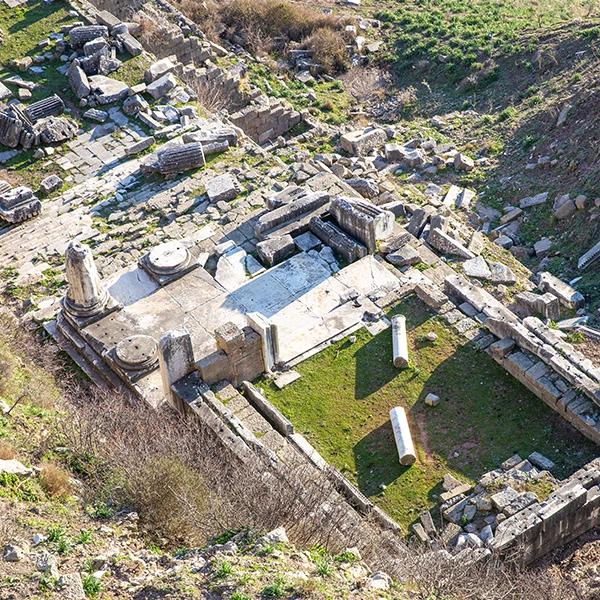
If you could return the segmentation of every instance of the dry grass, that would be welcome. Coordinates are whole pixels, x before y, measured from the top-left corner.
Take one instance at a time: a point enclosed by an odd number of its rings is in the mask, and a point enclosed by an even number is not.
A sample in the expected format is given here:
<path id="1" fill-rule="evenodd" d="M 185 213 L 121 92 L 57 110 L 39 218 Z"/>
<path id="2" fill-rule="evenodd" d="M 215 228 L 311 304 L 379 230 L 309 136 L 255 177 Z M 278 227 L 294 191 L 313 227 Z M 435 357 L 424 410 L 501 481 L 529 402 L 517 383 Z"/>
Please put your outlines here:
<path id="1" fill-rule="evenodd" d="M 5 460 L 10 460 L 16 458 L 17 454 L 11 443 L 6 440 L 0 439 L 0 459 Z"/>
<path id="2" fill-rule="evenodd" d="M 70 474 L 65 468 L 58 464 L 51 462 L 46 462 L 41 465 L 39 478 L 42 488 L 46 494 L 54 498 L 64 498 L 69 496 L 72 490 L 72 486 Z"/>
<path id="3" fill-rule="evenodd" d="M 266 52 L 276 48 L 282 49 L 290 42 L 301 42 L 319 29 L 338 30 L 342 24 L 342 20 L 336 16 L 323 14 L 308 6 L 294 4 L 281 0 L 232 0 L 221 10 L 220 17 L 227 36 L 240 38 L 249 49 L 255 52 Z"/>
<path id="4" fill-rule="evenodd" d="M 313 32 L 309 37 L 305 39 L 303 44 L 305 48 L 311 52 L 313 61 L 320 65 L 326 73 L 331 74 L 347 70 L 349 66 L 349 57 L 345 41 L 343 35 L 338 31 L 325 27 L 321 27 Z"/>

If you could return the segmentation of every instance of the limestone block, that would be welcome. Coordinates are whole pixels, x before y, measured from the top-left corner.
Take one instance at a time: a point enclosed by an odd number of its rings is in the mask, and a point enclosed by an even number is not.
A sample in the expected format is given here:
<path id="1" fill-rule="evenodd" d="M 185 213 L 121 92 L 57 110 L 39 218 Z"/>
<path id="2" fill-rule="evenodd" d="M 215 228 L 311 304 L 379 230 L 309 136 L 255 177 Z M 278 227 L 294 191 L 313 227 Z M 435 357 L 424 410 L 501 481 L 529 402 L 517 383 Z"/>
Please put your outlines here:
<path id="1" fill-rule="evenodd" d="M 195 370 L 195 365 L 194 356 L 190 334 L 184 330 L 173 330 L 166 333 L 161 337 L 158 347 L 159 364 L 165 398 L 177 408 L 182 411 L 183 409 L 178 398 L 172 391 L 171 386 L 177 381 Z"/>
<path id="2" fill-rule="evenodd" d="M 241 191 L 241 187 L 236 177 L 231 174 L 226 173 L 210 179 L 206 183 L 206 192 L 211 203 L 216 203 L 222 201 L 230 201 L 236 198 Z"/>
<path id="3" fill-rule="evenodd" d="M 167 95 L 169 91 L 176 87 L 177 81 L 171 72 L 165 74 L 147 85 L 146 91 L 155 99 L 157 100 Z"/>
<path id="4" fill-rule="evenodd" d="M 257 243 L 256 248 L 259 257 L 263 263 L 270 267 L 275 265 L 292 256 L 295 252 L 295 243 L 291 236 L 286 234 L 285 236 L 273 237 Z"/>
<path id="5" fill-rule="evenodd" d="M 383 144 L 387 140 L 387 135 L 384 129 L 373 127 L 375 128 L 369 128 L 351 131 L 341 136 L 340 140 L 340 144 L 343 149 L 350 154 L 360 156 L 364 156 L 368 154 L 375 148 Z"/>

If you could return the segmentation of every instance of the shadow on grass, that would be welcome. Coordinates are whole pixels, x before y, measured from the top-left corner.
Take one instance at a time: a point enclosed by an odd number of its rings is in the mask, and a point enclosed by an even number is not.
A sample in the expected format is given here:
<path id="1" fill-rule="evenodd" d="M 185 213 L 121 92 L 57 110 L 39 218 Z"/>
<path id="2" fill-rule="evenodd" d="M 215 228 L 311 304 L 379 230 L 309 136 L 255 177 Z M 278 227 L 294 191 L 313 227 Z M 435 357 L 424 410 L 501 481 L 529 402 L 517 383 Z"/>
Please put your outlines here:
<path id="1" fill-rule="evenodd" d="M 358 349 L 354 356 L 356 361 L 355 396 L 357 400 L 364 399 L 384 387 L 400 374 L 400 370 L 392 365 L 392 336 L 391 327 L 376 335 L 368 342 Z M 411 310 L 403 311 L 400 305 L 387 314 L 388 319 L 397 314 L 405 314 L 407 330 L 409 331 L 421 325 L 432 316 L 425 310 L 414 310 L 411 305 Z M 428 343 L 418 339 L 419 344 Z M 414 377 L 416 374 L 415 370 L 411 370 Z"/>
<path id="2" fill-rule="evenodd" d="M 353 446 L 358 486 L 367 496 L 381 493 L 381 485 L 389 486 L 400 478 L 399 485 L 404 485 L 430 468 L 445 469 L 440 463 L 469 479 L 475 480 L 517 452 L 525 459 L 532 451 L 540 451 L 556 463 L 554 474 L 560 478 L 565 477 L 598 454 L 596 447 L 498 365 L 485 352 L 478 350 L 471 341 L 457 346 L 453 352 L 430 370 L 437 353 L 446 355 L 442 339 L 434 343 L 424 340 L 425 327 L 416 338 L 412 335 L 410 350 L 414 367 L 401 371 L 393 368 L 391 333 L 389 329 L 375 336 L 356 352 L 356 370 L 355 383 L 356 399 L 365 400 L 386 386 L 392 393 L 386 392 L 388 403 L 404 407 L 407 412 L 413 440 L 418 449 L 418 463 L 413 467 L 402 467 L 399 462 L 390 420 L 372 430 Z M 416 301 L 403 305 L 407 319 L 407 330 L 411 332 L 431 318 L 431 313 Z M 423 398 L 430 391 L 442 398 L 437 408 L 424 405 Z M 430 499 L 440 492 L 439 483 L 429 489 Z M 408 469 L 416 469 L 412 477 Z"/>

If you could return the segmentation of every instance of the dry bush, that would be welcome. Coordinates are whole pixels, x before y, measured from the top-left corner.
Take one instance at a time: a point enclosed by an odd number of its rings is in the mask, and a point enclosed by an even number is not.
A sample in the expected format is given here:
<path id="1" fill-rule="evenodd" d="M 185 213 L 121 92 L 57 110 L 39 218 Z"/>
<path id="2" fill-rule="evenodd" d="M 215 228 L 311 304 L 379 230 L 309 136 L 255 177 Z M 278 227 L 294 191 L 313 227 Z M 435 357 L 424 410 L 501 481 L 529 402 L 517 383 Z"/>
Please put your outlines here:
<path id="1" fill-rule="evenodd" d="M 312 52 L 312 60 L 322 66 L 325 73 L 332 74 L 347 70 L 349 63 L 349 57 L 345 41 L 341 32 L 333 30 L 329 28 L 321 27 L 313 32 L 304 42 L 304 47 Z"/>
<path id="2" fill-rule="evenodd" d="M 171 54 L 171 48 L 174 32 L 172 28 L 162 15 L 154 14 L 146 14 L 145 12 L 135 16 L 135 20 L 140 26 L 140 40 L 144 46 L 150 49 L 158 58 Z"/>
<path id="3" fill-rule="evenodd" d="M 310 7 L 294 4 L 280 0 L 232 0 L 221 10 L 221 18 L 224 26 L 230 35 L 239 35 L 253 51 L 268 50 L 277 44 L 283 46 L 290 41 L 300 42 L 318 29 L 325 28 L 333 30 L 339 28 L 341 24 L 340 18 L 330 15 L 320 14 Z"/>
<path id="4" fill-rule="evenodd" d="M 173 0 L 172 4 L 192 21 L 199 25 L 203 33 L 210 39 L 216 42 L 223 29 L 223 25 L 220 19 L 219 12 L 219 4 L 211 0 Z"/>
<path id="5" fill-rule="evenodd" d="M 0 439 L 0 459 L 4 460 L 8 460 L 16 458 L 16 453 L 11 443 L 5 440 Z"/>
<path id="6" fill-rule="evenodd" d="M 204 81 L 200 82 L 195 81 L 190 87 L 197 96 L 198 103 L 210 113 L 216 113 L 228 107 L 231 108 L 232 104 L 231 100 L 224 94 L 218 82 L 209 83 Z"/>
<path id="7" fill-rule="evenodd" d="M 71 478 L 69 473 L 65 468 L 58 464 L 50 462 L 46 462 L 41 465 L 39 479 L 43 490 L 50 496 L 56 498 L 65 498 L 71 493 L 72 489 Z"/>
<path id="8" fill-rule="evenodd" d="M 430 600 L 434 598 L 449 600 L 541 600 L 584 600 L 585 596 L 572 582 L 556 578 L 546 569 L 527 569 L 519 564 L 520 549 L 515 550 L 512 555 L 503 559 L 494 556 L 470 565 L 466 560 L 452 560 L 446 552 L 434 552 L 417 547 L 412 547 L 403 562 L 403 567 L 414 591 L 413 599 L 418 600 Z"/>

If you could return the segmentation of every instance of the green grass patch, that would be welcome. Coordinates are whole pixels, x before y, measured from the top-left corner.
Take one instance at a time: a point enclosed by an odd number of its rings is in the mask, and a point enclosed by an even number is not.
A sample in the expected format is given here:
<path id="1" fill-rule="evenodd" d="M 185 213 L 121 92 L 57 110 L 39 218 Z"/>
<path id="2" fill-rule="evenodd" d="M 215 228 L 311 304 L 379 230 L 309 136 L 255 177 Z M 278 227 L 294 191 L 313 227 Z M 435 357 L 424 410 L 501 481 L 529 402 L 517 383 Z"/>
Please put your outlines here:
<path id="1" fill-rule="evenodd" d="M 555 475 L 563 477 L 596 455 L 595 446 L 566 426 L 563 420 L 507 373 L 488 356 L 463 340 L 415 298 L 409 298 L 394 310 L 407 316 L 411 367 L 401 371 L 392 367 L 392 343 L 389 329 L 373 337 L 365 330 L 358 331 L 354 345 L 346 340 L 331 346 L 298 366 L 302 378 L 280 391 L 266 381 L 261 382 L 268 397 L 309 440 L 326 459 L 338 468 L 368 496 L 383 508 L 405 528 L 425 509 L 436 503 L 442 477 L 448 471 L 465 481 L 473 481 L 516 452 L 526 456 L 536 449 L 549 457 L 557 464 Z M 389 409 L 399 405 L 407 410 L 418 455 L 418 461 L 411 467 L 400 466 L 389 419 Z M 421 399 L 429 392 L 437 393 L 443 401 L 435 408 L 426 407 Z M 436 343 L 427 342 L 425 336 L 431 330 L 438 335 Z"/>
<path id="2" fill-rule="evenodd" d="M 406 0 L 373 6 L 377 11 L 374 15 L 383 22 L 387 54 L 386 58 L 402 69 L 409 67 L 419 60 L 428 60 L 445 71 L 453 81 L 465 76 L 469 70 L 477 70 L 487 58 L 499 55 L 508 55 L 535 48 L 535 42 L 530 39 L 523 39 L 523 34 L 546 28 L 579 16 L 586 16 L 595 12 L 588 0 L 574 0 L 568 3 L 557 0 L 525 1 L 517 0 L 433 0 Z"/>
<path id="3" fill-rule="evenodd" d="M 263 65 L 252 63 L 249 67 L 249 78 L 250 82 L 272 97 L 285 99 L 298 111 L 308 109 L 311 114 L 324 122 L 332 124 L 340 124 L 348 121 L 348 112 L 351 107 L 351 98 L 339 81 L 319 81 L 309 85 L 303 83 L 296 79 L 280 79 L 274 76 L 273 72 Z"/>

